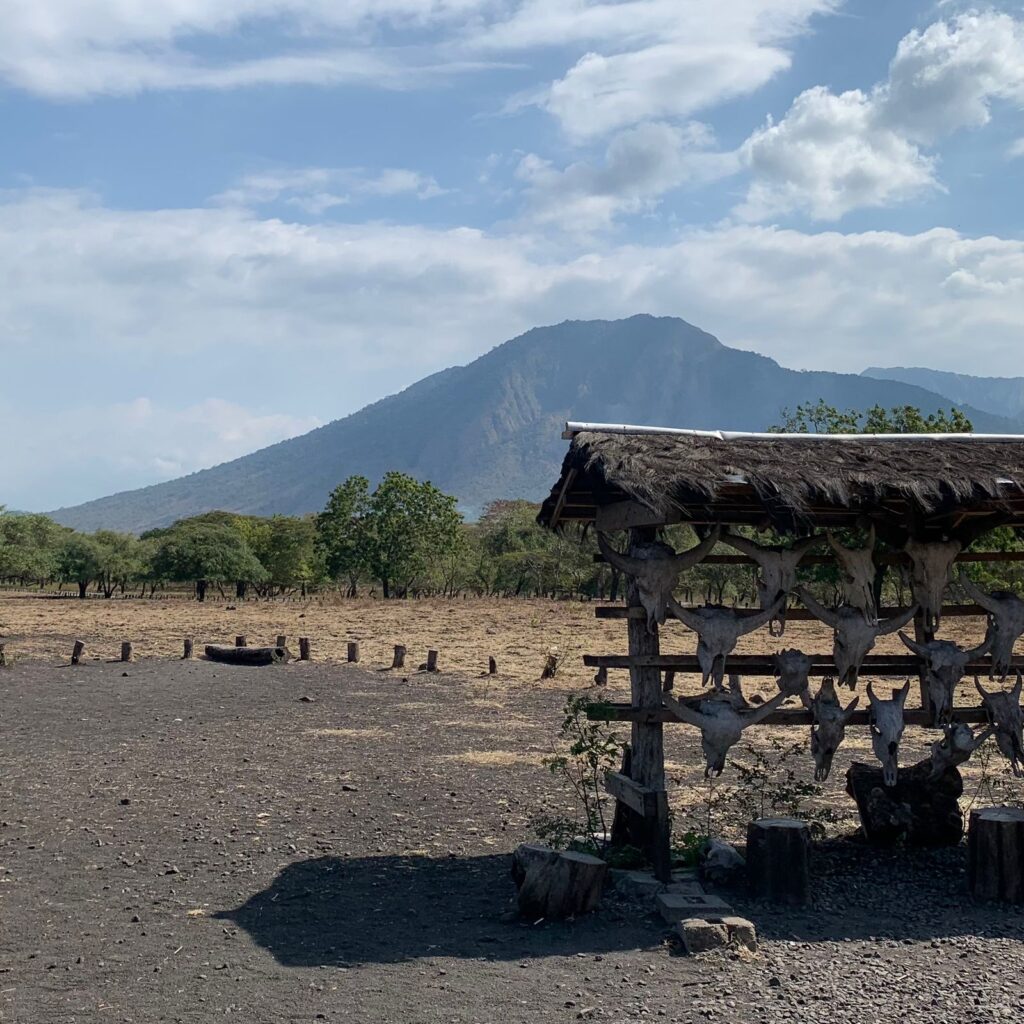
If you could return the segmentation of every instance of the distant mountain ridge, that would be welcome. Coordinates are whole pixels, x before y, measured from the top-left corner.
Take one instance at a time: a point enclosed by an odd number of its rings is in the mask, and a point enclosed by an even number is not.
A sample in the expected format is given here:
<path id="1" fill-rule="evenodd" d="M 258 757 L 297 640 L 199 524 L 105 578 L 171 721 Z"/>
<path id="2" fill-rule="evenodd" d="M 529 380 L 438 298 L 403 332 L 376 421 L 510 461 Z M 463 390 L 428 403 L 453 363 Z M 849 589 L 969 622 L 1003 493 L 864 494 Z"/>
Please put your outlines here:
<path id="1" fill-rule="evenodd" d="M 896 381 L 924 388 L 943 396 L 956 403 L 970 405 L 996 415 L 1019 420 L 1024 418 L 1024 377 L 982 377 L 918 367 L 896 367 L 888 368 L 870 367 L 861 374 L 872 378 Z"/>
<path id="2" fill-rule="evenodd" d="M 390 469 L 407 472 L 458 496 L 462 509 L 473 516 L 490 500 L 507 497 L 543 498 L 557 475 L 566 446 L 560 435 L 565 420 L 666 425 L 711 429 L 762 430 L 780 421 L 782 409 L 820 398 L 843 409 L 913 404 L 928 413 L 949 406 L 949 399 L 913 384 L 849 374 L 789 370 L 764 356 L 727 347 L 710 334 L 679 319 L 640 315 L 617 321 L 571 321 L 532 330 L 497 347 L 467 365 L 440 371 L 343 419 L 227 463 L 173 480 L 52 512 L 57 521 L 84 530 L 106 528 L 137 532 L 216 508 L 255 514 L 300 514 L 321 510 L 332 487 L 356 472 L 375 482 Z M 979 431 L 1017 432 L 1021 424 L 972 408 L 965 409 Z"/>

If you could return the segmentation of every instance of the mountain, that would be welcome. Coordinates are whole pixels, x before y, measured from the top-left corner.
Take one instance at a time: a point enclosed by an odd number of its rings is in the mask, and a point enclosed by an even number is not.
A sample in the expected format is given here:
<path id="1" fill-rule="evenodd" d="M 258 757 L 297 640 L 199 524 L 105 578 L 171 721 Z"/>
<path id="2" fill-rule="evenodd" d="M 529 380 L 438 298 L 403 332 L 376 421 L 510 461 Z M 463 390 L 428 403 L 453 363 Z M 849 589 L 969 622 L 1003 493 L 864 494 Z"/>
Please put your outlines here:
<path id="1" fill-rule="evenodd" d="M 505 497 L 543 498 L 557 475 L 566 446 L 560 435 L 565 419 L 573 420 L 759 430 L 779 422 L 781 409 L 819 398 L 846 409 L 911 404 L 930 412 L 949 404 L 948 400 L 914 385 L 854 375 L 788 370 L 762 355 L 728 348 L 711 335 L 679 319 L 641 315 L 618 321 L 573 321 L 532 330 L 501 345 L 466 366 L 447 369 L 343 419 L 233 461 L 171 481 L 110 496 L 52 513 L 57 521 L 84 530 L 108 528 L 137 532 L 215 508 L 257 514 L 312 512 L 321 509 L 332 487 L 355 472 L 377 481 L 388 469 L 402 470 L 458 496 L 463 509 L 472 516 L 489 500 Z M 973 409 L 968 411 L 978 430 L 1013 431 L 1015 424 Z"/>
<path id="2" fill-rule="evenodd" d="M 997 377 L 981 377 L 923 368 L 892 367 L 888 368 L 871 367 L 862 372 L 864 376 L 901 382 L 921 387 L 941 395 L 958 404 L 967 404 L 999 416 L 1017 419 L 1024 418 L 1024 377 L 1001 378 Z"/>

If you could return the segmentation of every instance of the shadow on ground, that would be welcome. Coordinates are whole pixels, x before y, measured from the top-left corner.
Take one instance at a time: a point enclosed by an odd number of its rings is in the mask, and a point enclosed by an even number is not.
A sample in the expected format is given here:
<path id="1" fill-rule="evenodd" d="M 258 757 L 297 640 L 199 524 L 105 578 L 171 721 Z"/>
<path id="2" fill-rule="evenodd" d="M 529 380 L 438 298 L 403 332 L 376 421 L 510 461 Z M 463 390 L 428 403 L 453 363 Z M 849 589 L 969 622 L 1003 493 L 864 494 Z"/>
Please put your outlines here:
<path id="1" fill-rule="evenodd" d="M 607 908 L 578 921 L 535 925 L 502 919 L 513 906 L 514 887 L 509 874 L 510 858 L 506 855 L 440 859 L 392 856 L 356 858 L 325 857 L 293 863 L 282 869 L 270 887 L 254 895 L 239 908 L 218 913 L 217 918 L 234 922 L 285 966 L 311 966 L 353 963 L 396 963 L 424 957 L 508 960 L 581 953 L 594 954 L 652 946 L 661 938 L 660 926 L 641 913 L 622 914 Z"/>

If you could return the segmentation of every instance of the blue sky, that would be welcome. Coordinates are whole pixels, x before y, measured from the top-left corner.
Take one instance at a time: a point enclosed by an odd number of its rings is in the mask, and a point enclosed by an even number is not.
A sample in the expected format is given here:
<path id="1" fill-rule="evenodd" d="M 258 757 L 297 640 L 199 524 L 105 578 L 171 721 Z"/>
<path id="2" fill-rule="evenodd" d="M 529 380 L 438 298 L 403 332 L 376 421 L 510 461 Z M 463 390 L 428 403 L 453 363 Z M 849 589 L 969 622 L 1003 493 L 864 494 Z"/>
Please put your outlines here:
<path id="1" fill-rule="evenodd" d="M 347 414 L 444 366 L 465 362 L 531 326 L 568 319 L 652 313 L 682 316 L 732 345 L 765 353 L 792 367 L 858 371 L 869 365 L 919 365 L 984 374 L 1019 375 L 1024 303 L 1024 7 L 1020 2 L 979 5 L 915 0 L 220 0 L 0 0 L 0 107 L 5 143 L 0 155 L 0 350 L 3 362 L 0 420 L 8 455 L 1 503 L 43 510 L 191 472 Z"/>

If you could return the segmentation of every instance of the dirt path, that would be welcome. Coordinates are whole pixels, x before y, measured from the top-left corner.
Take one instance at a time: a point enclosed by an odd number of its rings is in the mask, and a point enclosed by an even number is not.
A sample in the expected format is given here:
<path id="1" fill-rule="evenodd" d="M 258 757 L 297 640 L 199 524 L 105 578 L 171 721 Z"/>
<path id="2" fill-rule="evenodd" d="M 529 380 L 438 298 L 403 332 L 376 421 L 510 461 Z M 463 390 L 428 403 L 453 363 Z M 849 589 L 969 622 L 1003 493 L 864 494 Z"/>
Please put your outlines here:
<path id="1" fill-rule="evenodd" d="M 407 683 L 389 673 L 319 664 L 244 671 L 211 664 L 144 660 L 128 667 L 99 663 L 73 669 L 26 664 L 0 674 L 3 771 L 0 781 L 0 1022 L 90 1022 L 348 1021 L 406 1024 L 664 1019 L 669 1021 L 848 1020 L 985 1020 L 1024 1013 L 1020 916 L 973 906 L 961 894 L 962 850 L 905 860 L 841 844 L 817 859 L 817 905 L 806 913 L 779 915 L 736 903 L 759 924 L 765 943 L 759 960 L 698 962 L 671 955 L 660 923 L 611 900 L 599 915 L 568 925 L 503 922 L 512 894 L 506 854 L 529 835 L 527 818 L 553 798 L 552 781 L 538 762 L 553 740 L 563 694 L 556 689 L 416 676 Z M 686 772 L 697 769 L 696 745 L 687 732 L 677 732 L 672 755 Z"/>

